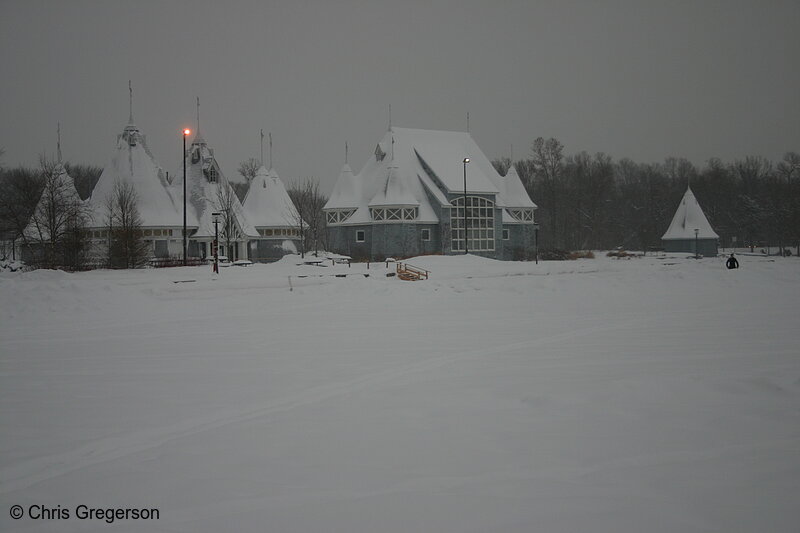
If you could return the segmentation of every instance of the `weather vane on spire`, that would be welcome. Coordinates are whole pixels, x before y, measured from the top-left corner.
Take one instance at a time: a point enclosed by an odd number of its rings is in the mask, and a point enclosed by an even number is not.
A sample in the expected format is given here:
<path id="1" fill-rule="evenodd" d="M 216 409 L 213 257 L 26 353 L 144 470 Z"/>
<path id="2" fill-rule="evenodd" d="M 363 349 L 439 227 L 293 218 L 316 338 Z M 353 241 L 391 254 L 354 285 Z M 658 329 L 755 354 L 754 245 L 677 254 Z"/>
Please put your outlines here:
<path id="1" fill-rule="evenodd" d="M 201 134 L 200 133 L 200 103 L 199 96 L 196 97 L 197 117 L 197 135 Z"/>
<path id="2" fill-rule="evenodd" d="M 61 141 L 60 132 L 60 122 L 58 122 L 57 129 L 57 161 L 58 163 L 62 163 Z"/>
<path id="3" fill-rule="evenodd" d="M 133 97 L 132 94 L 132 84 L 130 79 L 129 81 L 129 124 L 133 124 L 132 102 Z"/>

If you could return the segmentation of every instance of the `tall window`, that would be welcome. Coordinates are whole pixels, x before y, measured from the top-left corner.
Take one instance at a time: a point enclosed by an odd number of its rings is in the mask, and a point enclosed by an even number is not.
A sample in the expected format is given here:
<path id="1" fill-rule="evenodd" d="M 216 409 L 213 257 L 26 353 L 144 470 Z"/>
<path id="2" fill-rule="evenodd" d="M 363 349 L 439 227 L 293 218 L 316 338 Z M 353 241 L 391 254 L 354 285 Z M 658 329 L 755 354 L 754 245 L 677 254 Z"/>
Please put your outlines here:
<path id="1" fill-rule="evenodd" d="M 466 199 L 466 233 L 464 228 L 465 216 L 464 197 L 459 197 L 451 202 L 451 234 L 453 251 L 464 251 L 465 233 L 468 239 L 468 247 L 470 251 L 495 251 L 494 222 L 494 202 L 480 197 L 467 197 Z"/>

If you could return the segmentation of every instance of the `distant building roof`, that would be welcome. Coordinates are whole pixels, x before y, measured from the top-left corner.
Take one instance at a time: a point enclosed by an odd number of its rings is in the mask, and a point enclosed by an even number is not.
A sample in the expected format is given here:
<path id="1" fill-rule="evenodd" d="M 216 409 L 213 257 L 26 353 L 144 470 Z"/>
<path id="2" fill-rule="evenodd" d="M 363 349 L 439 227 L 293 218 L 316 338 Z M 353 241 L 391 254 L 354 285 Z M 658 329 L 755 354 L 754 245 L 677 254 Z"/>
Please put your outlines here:
<path id="1" fill-rule="evenodd" d="M 697 239 L 718 239 L 719 237 L 712 228 L 699 204 L 690 188 L 688 187 L 677 209 L 670 225 L 666 232 L 662 237 L 662 240 Z M 699 230 L 696 236 L 695 229 Z"/>
<path id="2" fill-rule="evenodd" d="M 374 154 L 364 166 L 358 175 L 354 176 L 346 164 L 324 209 L 357 209 L 347 220 L 347 224 L 361 224 L 371 222 L 369 206 L 419 206 L 418 222 L 439 222 L 431 203 L 431 198 L 442 205 L 448 205 L 447 193 L 464 193 L 464 159 L 468 158 L 466 181 L 468 194 L 494 194 L 500 207 L 535 208 L 515 171 L 505 177 L 501 177 L 468 133 L 400 128 L 391 127 L 376 146 Z"/>

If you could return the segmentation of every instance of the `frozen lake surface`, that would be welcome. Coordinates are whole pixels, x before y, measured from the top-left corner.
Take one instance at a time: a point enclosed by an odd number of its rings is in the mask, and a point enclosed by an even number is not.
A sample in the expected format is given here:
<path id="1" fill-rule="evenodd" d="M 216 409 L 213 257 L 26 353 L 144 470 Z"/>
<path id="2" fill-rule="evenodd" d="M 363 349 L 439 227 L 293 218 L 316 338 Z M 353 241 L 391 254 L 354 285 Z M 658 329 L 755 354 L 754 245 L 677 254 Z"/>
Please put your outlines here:
<path id="1" fill-rule="evenodd" d="M 224 268 L 218 277 L 207 267 L 69 274 L 47 271 L 0 276 L 0 531 L 153 531 L 176 532 L 262 531 L 286 533 L 433 532 L 797 532 L 800 521 L 800 259 L 740 256 L 741 269 L 726 271 L 723 257 L 696 261 L 679 256 L 530 263 L 499 262 L 475 257 L 421 257 L 409 261 L 432 272 L 429 281 L 407 282 L 385 277 L 385 265 L 298 266 L 291 256 L 276 264 Z M 113 524 L 75 518 L 73 509 L 80 504 L 102 508 L 159 508 L 159 521 L 123 520 Z M 73 514 L 66 520 L 11 519 L 8 509 L 13 505 L 63 507 Z"/>

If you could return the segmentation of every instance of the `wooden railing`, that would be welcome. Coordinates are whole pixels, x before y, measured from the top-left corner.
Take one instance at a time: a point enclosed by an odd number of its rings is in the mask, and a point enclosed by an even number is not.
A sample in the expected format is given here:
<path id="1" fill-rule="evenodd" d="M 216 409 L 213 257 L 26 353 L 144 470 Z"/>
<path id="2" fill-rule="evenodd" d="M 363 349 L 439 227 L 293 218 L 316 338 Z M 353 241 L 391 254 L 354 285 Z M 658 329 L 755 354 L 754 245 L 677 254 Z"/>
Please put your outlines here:
<path id="1" fill-rule="evenodd" d="M 397 262 L 396 267 L 396 272 L 399 279 L 408 281 L 427 280 L 429 276 L 429 271 L 407 264 L 408 263 Z"/>

